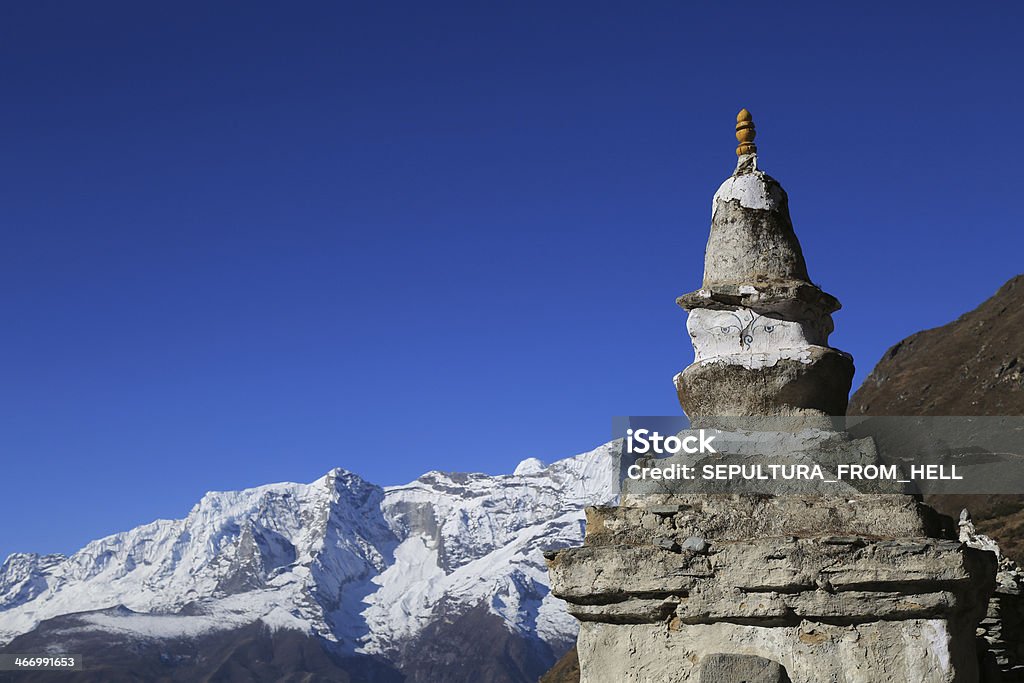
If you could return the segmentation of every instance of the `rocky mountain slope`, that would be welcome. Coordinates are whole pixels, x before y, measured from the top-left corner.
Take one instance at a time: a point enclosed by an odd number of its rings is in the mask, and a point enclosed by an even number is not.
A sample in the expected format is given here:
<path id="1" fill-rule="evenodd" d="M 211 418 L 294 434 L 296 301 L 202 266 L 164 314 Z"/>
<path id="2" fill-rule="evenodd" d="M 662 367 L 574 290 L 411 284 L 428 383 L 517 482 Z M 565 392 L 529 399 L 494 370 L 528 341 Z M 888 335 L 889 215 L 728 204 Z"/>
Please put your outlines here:
<path id="1" fill-rule="evenodd" d="M 56 652 L 84 654 L 90 667 L 78 680 L 225 680 L 460 681 L 533 682 L 572 644 L 577 626 L 548 591 L 543 549 L 581 543 L 584 507 L 613 498 L 616 448 L 610 445 L 545 466 L 535 459 L 526 460 L 510 475 L 428 473 L 409 485 L 381 489 L 340 468 L 309 484 L 275 484 L 242 491 L 208 493 L 183 520 L 163 520 L 92 542 L 71 556 L 14 554 L 0 566 L 0 652 Z M 16 680 L 48 680 L 53 676 L 41 673 Z"/>
<path id="2" fill-rule="evenodd" d="M 850 400 L 850 415 L 935 416 L 1024 416 L 1024 274 L 1007 281 L 990 299 L 947 325 L 914 334 L 890 348 Z M 1005 554 L 1019 561 L 1024 559 L 1024 496 L 950 496 L 930 496 L 926 502 L 954 518 L 964 507 L 970 510 L 979 531 L 996 539 Z"/>
<path id="3" fill-rule="evenodd" d="M 849 415 L 930 415 L 941 416 L 1024 415 L 1024 275 L 1018 275 L 1003 285 L 996 294 L 976 308 L 946 325 L 914 334 L 891 347 L 851 399 Z"/>

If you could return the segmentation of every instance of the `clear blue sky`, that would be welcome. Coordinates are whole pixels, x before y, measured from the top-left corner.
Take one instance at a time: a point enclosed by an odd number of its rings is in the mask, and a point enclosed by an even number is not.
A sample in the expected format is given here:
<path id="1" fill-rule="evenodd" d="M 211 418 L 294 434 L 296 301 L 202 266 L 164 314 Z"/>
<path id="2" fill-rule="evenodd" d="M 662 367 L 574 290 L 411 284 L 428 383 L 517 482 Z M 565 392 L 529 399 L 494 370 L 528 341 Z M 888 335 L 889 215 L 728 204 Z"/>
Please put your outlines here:
<path id="1" fill-rule="evenodd" d="M 674 297 L 699 286 L 712 193 L 734 166 L 733 116 L 746 105 L 758 122 L 761 165 L 784 184 L 813 278 L 843 301 L 833 342 L 856 356 L 859 383 L 889 345 L 914 331 L 942 324 L 973 307 L 1024 267 L 1019 169 L 1022 120 L 1022 5 L 893 4 L 683 3 L 634 3 L 249 3 L 6 3 L 0 13 L 0 311 L 0 551 L 71 552 L 88 540 L 161 517 L 182 517 L 204 492 L 285 480 L 308 481 L 339 465 L 381 484 L 403 483 L 430 469 L 509 472 L 521 458 L 557 459 L 591 448 L 608 438 L 613 415 L 679 413 L 670 377 L 693 358 Z"/>

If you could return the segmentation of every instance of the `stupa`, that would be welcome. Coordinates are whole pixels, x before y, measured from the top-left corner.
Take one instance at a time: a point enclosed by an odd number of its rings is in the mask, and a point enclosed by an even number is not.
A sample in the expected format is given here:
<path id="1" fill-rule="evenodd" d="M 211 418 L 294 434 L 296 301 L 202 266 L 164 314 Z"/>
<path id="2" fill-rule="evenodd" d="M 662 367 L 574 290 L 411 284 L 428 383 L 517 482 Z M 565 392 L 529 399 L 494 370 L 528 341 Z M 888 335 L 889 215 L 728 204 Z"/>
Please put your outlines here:
<path id="1" fill-rule="evenodd" d="M 706 250 L 702 289 L 679 297 L 677 303 L 689 312 L 687 326 L 695 352 L 695 362 L 674 378 L 682 408 L 689 417 L 740 415 L 844 415 L 854 370 L 851 356 L 826 346 L 833 327 L 831 314 L 840 308 L 839 302 L 810 281 L 805 260 L 791 222 L 787 194 L 777 181 L 758 169 L 754 122 L 745 108 L 737 116 L 738 163 L 733 175 L 723 183 L 713 198 L 711 231 Z"/>
<path id="2" fill-rule="evenodd" d="M 578 646 L 582 683 L 675 682 L 728 683 L 877 683 L 895 681 L 921 683 L 975 683 L 980 680 L 974 634 L 994 586 L 995 556 L 957 540 L 953 525 L 915 497 L 893 490 L 846 484 L 769 493 L 717 488 L 704 492 L 682 491 L 663 482 L 625 480 L 621 505 L 589 508 L 584 546 L 547 553 L 552 589 L 580 622 Z M 827 345 L 839 302 L 812 282 L 789 216 L 788 197 L 778 182 L 759 169 L 753 120 L 745 109 L 737 115 L 738 166 L 714 196 L 702 287 L 677 299 L 688 312 L 687 328 L 694 349 L 695 361 L 674 378 L 681 406 L 694 425 L 733 425 L 752 420 L 771 436 L 752 442 L 798 459 L 870 462 L 877 456 L 871 438 L 852 439 L 838 424 L 845 410 L 853 372 L 852 357 Z"/>

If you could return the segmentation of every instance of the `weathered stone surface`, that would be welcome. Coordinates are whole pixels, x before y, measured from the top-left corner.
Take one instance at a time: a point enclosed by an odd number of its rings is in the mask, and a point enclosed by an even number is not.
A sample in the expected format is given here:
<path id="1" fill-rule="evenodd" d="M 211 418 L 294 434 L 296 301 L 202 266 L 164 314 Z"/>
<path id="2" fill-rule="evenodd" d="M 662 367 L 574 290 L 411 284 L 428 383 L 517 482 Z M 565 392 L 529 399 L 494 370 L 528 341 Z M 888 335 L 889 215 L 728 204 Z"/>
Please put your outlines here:
<path id="1" fill-rule="evenodd" d="M 752 367 L 716 360 L 692 364 L 674 378 L 680 404 L 688 417 L 742 415 L 796 415 L 810 413 L 832 416 L 845 414 L 855 366 L 849 356 L 833 349 L 819 346 L 807 346 L 801 360 L 779 358 L 770 364 Z"/>
<path id="2" fill-rule="evenodd" d="M 805 282 L 809 280 L 802 251 L 793 229 L 788 208 L 788 197 L 779 183 L 762 171 L 756 170 L 756 158 L 751 158 L 749 163 L 739 163 L 735 173 L 722 184 L 713 199 L 712 226 L 705 253 L 704 289 L 711 289 L 717 285 L 760 281 Z"/>
<path id="3" fill-rule="evenodd" d="M 681 543 L 678 543 L 678 547 L 684 550 L 689 550 L 701 554 L 706 553 L 710 548 L 710 544 L 705 539 L 694 536 L 690 536 Z"/>
<path id="4" fill-rule="evenodd" d="M 687 625 L 674 622 L 655 624 L 610 624 L 592 621 L 582 622 L 578 645 L 578 654 L 582 670 L 581 683 L 697 683 L 704 659 L 726 652 L 753 655 L 781 663 L 793 683 L 879 683 L 890 681 L 922 683 L 974 683 L 978 682 L 973 636 L 942 619 L 911 619 L 900 621 L 872 621 L 852 625 L 804 622 L 788 626 L 763 626 L 723 622 L 712 624 Z"/>
<path id="5" fill-rule="evenodd" d="M 687 596 L 671 596 L 660 598 L 629 597 L 619 602 L 597 605 L 570 603 L 569 612 L 581 621 L 598 621 L 608 623 L 655 623 L 671 618 L 682 624 L 712 624 L 722 622 L 755 623 L 765 626 L 786 626 L 802 619 L 832 623 L 865 623 L 880 619 L 895 620 L 914 618 L 938 618 L 967 606 L 962 597 L 950 591 L 940 591 L 908 595 L 900 592 L 852 591 L 837 593 L 810 591 L 792 594 L 767 591 L 744 592 L 738 591 L 718 593 L 713 589 L 706 593 L 694 592 Z"/>
<path id="6" fill-rule="evenodd" d="M 1010 558 L 1000 556 L 995 590 L 988 603 L 985 616 L 978 625 L 977 634 L 983 649 L 980 655 L 983 666 L 983 682 L 988 683 L 1013 683 L 1024 679 L 1024 571 Z M 965 541 L 970 544 L 977 542 L 978 537 L 973 535 Z M 988 546 L 992 540 L 982 537 L 981 545 Z"/>
<path id="7" fill-rule="evenodd" d="M 587 545 L 639 545 L 648 543 L 653 534 L 685 539 L 694 536 L 712 540 L 734 540 L 765 537 L 843 535 L 886 538 L 951 536 L 951 521 L 936 514 L 932 509 L 907 495 L 855 495 L 845 498 L 833 496 L 786 496 L 708 495 L 697 494 L 686 496 L 672 496 L 675 506 L 658 505 L 658 512 L 643 505 L 659 498 L 649 495 L 624 498 L 623 506 L 587 508 Z M 667 507 L 676 508 L 673 514 L 662 512 Z"/>
<path id="8" fill-rule="evenodd" d="M 994 573 L 994 555 L 953 542 L 934 539 L 862 540 L 856 543 L 835 543 L 833 538 L 817 539 L 782 538 L 716 542 L 707 555 L 687 550 L 672 552 L 656 546 L 571 548 L 557 552 L 549 562 L 553 594 L 568 601 L 570 612 L 582 619 L 602 619 L 604 614 L 617 621 L 662 620 L 664 600 L 676 603 L 675 615 L 685 623 L 708 623 L 736 619 L 790 622 L 795 619 L 866 620 L 940 616 L 949 613 L 982 609 L 994 586 L 983 581 L 988 572 Z M 639 598 L 630 605 L 616 604 Z"/>
<path id="9" fill-rule="evenodd" d="M 784 668 L 777 662 L 753 655 L 715 654 L 704 658 L 701 665 L 700 683 L 790 683 Z"/>
<path id="10" fill-rule="evenodd" d="M 714 577 L 710 557 L 691 551 L 671 552 L 655 546 L 619 547 L 586 547 L 560 550 L 548 563 L 554 594 L 571 602 L 603 604 L 624 600 L 630 595 L 655 595 L 688 594 L 700 577 L 708 579 Z"/>
<path id="11" fill-rule="evenodd" d="M 839 301 L 812 284 L 804 282 L 743 282 L 745 283 L 718 284 L 712 289 L 701 289 L 679 296 L 676 300 L 677 305 L 686 310 L 701 308 L 725 310 L 739 308 L 746 308 L 774 315 L 781 315 L 790 320 L 812 320 L 820 316 L 825 316 L 841 308 Z"/>

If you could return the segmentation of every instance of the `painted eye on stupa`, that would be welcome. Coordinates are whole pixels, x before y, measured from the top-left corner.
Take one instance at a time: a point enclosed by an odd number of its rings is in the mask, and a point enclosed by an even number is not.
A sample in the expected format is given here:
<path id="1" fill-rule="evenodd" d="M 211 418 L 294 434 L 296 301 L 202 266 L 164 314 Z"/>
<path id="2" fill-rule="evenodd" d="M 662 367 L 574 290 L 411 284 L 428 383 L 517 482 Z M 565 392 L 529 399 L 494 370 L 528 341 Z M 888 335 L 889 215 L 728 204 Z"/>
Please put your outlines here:
<path id="1" fill-rule="evenodd" d="M 775 327 L 774 325 L 765 325 L 763 328 L 765 332 L 770 334 L 774 331 Z"/>
<path id="2" fill-rule="evenodd" d="M 739 332 L 739 327 L 734 325 L 730 325 L 726 326 L 721 326 L 720 331 L 725 334 L 734 334 Z"/>

